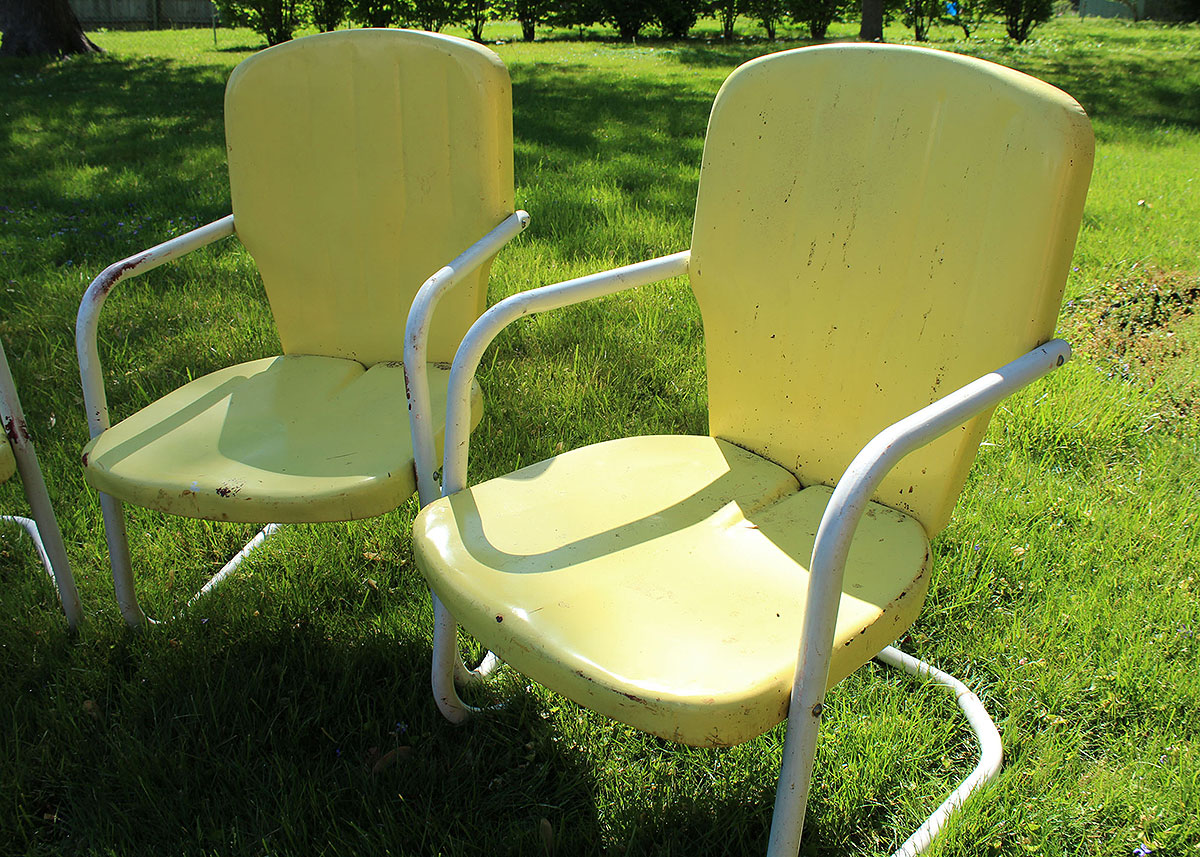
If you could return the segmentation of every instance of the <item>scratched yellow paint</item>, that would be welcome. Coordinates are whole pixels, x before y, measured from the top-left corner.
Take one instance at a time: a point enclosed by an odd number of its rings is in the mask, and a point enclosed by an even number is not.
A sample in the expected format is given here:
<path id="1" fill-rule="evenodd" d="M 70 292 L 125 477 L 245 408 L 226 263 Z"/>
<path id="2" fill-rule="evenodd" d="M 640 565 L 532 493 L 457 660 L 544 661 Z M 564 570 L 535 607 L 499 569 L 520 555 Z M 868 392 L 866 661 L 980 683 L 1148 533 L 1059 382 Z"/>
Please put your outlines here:
<path id="1" fill-rule="evenodd" d="M 784 719 L 798 650 L 813 539 L 833 486 L 858 450 L 881 429 L 1049 339 L 1054 327 L 1092 165 L 1091 126 L 1076 102 L 1048 85 L 990 63 L 928 50 L 866 45 L 807 48 L 755 60 L 734 72 L 716 97 L 705 145 L 690 260 L 690 278 L 705 320 L 711 437 L 634 438 L 579 449 L 436 501 L 415 522 L 416 562 L 458 620 L 492 650 L 529 676 L 597 711 L 663 737 L 699 745 L 731 745 L 759 734 Z M 884 483 L 854 537 L 841 596 L 829 681 L 834 684 L 903 633 L 919 615 L 930 577 L 928 539 L 945 525 L 987 423 L 984 417 L 908 459 Z"/>
<path id="2" fill-rule="evenodd" d="M 1047 84 L 1003 67 L 946 52 L 859 44 L 804 49 L 749 62 L 727 79 L 714 105 L 705 146 L 691 252 L 691 281 L 703 315 L 707 350 L 710 432 L 759 453 L 793 471 L 803 483 L 835 484 L 856 453 L 881 429 L 1052 338 L 1093 162 L 1089 120 L 1073 99 Z M 916 516 L 931 536 L 945 526 L 987 425 L 990 413 L 906 458 L 882 484 L 876 499 Z"/>
<path id="3" fill-rule="evenodd" d="M 107 430 L 86 448 L 86 477 L 92 486 L 127 502 L 180 515 L 226 520 L 266 522 L 345 520 L 376 515 L 394 508 L 415 490 L 402 360 L 405 323 L 413 296 L 424 281 L 513 212 L 511 88 L 506 70 L 494 52 L 459 38 L 397 30 L 355 30 L 303 38 L 258 53 L 236 67 L 227 86 L 225 109 L 231 193 L 236 232 L 260 269 L 285 355 L 232 367 L 198 379 Z M 489 262 L 450 291 L 437 307 L 428 353 L 436 413 L 445 414 L 446 372 L 433 364 L 451 360 L 461 335 L 484 308 Z M 481 401 L 475 390 L 473 419 L 479 420 Z"/>
<path id="4" fill-rule="evenodd" d="M 264 282 L 285 352 L 346 357 L 367 364 L 402 360 L 404 327 L 413 297 L 423 281 L 513 213 L 511 86 L 501 59 L 482 46 L 453 37 L 393 30 L 352 30 L 297 40 L 267 50 L 242 62 L 231 75 L 226 94 L 226 130 L 233 211 L 238 235 L 255 260 Z M 488 264 L 441 300 L 427 349 L 431 362 L 450 362 L 463 333 L 485 307 Z"/>
<path id="5" fill-rule="evenodd" d="M 218 520 L 292 523 L 359 519 L 385 513 L 403 503 L 415 490 L 403 366 L 379 363 L 367 370 L 356 361 L 328 357 L 289 355 L 241 364 L 206 375 L 156 401 L 97 437 L 85 448 L 88 482 L 99 490 L 137 505 L 183 516 Z M 444 413 L 449 371 L 428 366 L 434 413 Z M 477 387 L 473 391 L 473 421 L 482 416 L 482 400 Z M 440 456 L 443 426 L 435 434 Z"/>
<path id="6" fill-rule="evenodd" d="M 430 505 L 416 521 L 417 559 L 452 612 L 516 669 L 596 711 L 665 738 L 705 747 L 737 744 L 767 730 L 785 716 L 794 669 L 807 584 L 807 561 L 829 488 L 802 490 L 792 474 L 758 456 L 712 437 L 652 436 L 612 441 L 569 452 Z M 917 617 L 928 583 L 928 543 L 919 524 L 902 513 L 873 505 L 850 555 L 830 678 L 836 683 L 898 636 Z M 582 484 L 601 502 L 582 502 L 577 495 Z"/>

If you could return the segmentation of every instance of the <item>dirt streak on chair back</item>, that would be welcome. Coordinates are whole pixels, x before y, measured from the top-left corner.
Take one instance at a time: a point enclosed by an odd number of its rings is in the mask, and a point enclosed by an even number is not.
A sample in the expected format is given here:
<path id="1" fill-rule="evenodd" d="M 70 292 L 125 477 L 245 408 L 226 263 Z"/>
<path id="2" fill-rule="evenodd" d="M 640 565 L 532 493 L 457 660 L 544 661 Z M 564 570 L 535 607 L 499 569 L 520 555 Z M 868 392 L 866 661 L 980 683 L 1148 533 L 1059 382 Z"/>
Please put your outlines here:
<path id="1" fill-rule="evenodd" d="M 705 321 L 711 433 L 785 466 L 805 484 L 834 485 L 856 453 L 877 431 L 1052 337 L 1093 160 L 1089 120 L 1073 99 L 1047 84 L 1008 69 L 937 51 L 842 45 L 796 51 L 748 63 L 732 75 L 716 98 L 706 140 L 693 236 L 690 275 Z M 882 485 L 875 499 L 917 517 L 932 538 L 946 523 L 991 415 L 986 414 L 903 461 Z M 972 68 L 976 74 L 947 74 L 954 65 Z"/>
<path id="2" fill-rule="evenodd" d="M 404 325 L 413 297 L 424 280 L 513 212 L 511 83 L 497 55 L 457 38 L 384 30 L 339 33 L 279 45 L 246 60 L 231 74 L 226 93 L 226 126 L 232 202 L 238 235 L 253 256 L 263 278 L 285 353 L 345 357 L 367 364 L 402 360 Z M 489 263 L 447 295 L 435 320 L 429 351 L 431 362 L 449 362 L 464 331 L 485 306 Z"/>

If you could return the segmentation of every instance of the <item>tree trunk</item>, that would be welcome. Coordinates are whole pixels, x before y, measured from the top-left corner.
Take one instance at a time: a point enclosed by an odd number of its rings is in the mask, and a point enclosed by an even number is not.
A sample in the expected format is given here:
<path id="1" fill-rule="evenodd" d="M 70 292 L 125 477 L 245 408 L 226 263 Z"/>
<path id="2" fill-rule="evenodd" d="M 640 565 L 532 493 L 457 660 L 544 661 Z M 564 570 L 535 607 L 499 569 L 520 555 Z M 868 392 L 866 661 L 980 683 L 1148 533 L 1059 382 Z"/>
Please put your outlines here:
<path id="1" fill-rule="evenodd" d="M 862 0 L 862 12 L 859 39 L 863 41 L 872 42 L 883 40 L 883 0 Z"/>
<path id="2" fill-rule="evenodd" d="M 104 52 L 88 39 L 67 0 L 0 0 L 0 30 L 4 34 L 0 43 L 0 56 L 64 55 L 82 53 Z"/>

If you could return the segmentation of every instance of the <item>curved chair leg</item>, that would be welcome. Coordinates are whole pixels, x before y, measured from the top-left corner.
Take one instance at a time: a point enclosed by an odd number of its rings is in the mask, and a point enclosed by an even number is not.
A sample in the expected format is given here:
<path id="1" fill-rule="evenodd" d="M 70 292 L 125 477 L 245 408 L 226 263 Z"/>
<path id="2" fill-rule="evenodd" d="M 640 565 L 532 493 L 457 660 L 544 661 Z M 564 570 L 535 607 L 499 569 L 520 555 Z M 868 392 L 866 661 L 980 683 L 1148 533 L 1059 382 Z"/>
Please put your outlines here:
<path id="1" fill-rule="evenodd" d="M 119 500 L 101 492 L 100 499 L 113 576 L 114 590 L 120 611 L 130 627 L 136 628 L 159 623 L 143 612 L 139 605 L 134 582 L 123 505 Z M 198 591 L 185 603 L 184 610 L 189 608 L 219 585 L 256 549 L 278 530 L 280 525 L 272 523 L 267 525 L 258 533 Z"/>
<path id="2" fill-rule="evenodd" d="M 996 777 L 1002 762 L 1002 746 L 999 732 L 978 697 L 956 678 L 889 645 L 875 657 L 882 663 L 934 681 L 952 691 L 980 745 L 980 759 L 971 773 L 900 848 L 892 857 L 913 857 L 926 851 L 937 834 L 971 794 Z M 777 790 L 768 857 L 793 857 L 799 848 L 822 705 L 816 704 L 811 717 L 789 719 L 779 786 Z"/>
<path id="3" fill-rule="evenodd" d="M 73 630 L 77 630 L 82 620 L 82 607 L 62 542 L 61 534 L 50 536 L 51 542 L 57 541 L 59 546 L 57 550 L 44 543 L 38 523 L 29 517 L 1 515 L 0 520 L 21 526 L 30 537 L 46 572 L 56 586 L 69 627 Z M 52 559 L 52 553 L 58 554 L 58 560 Z"/>
<path id="4" fill-rule="evenodd" d="M 971 794 L 996 777 L 1002 764 L 1003 752 L 1000 733 L 979 698 L 958 679 L 889 645 L 876 656 L 880 662 L 918 676 L 929 678 L 947 688 L 955 694 L 957 704 L 967 719 L 980 745 L 980 758 L 975 768 L 937 809 L 899 849 L 893 857 L 912 857 L 927 850 L 937 834 Z"/>
<path id="5" fill-rule="evenodd" d="M 461 724 L 471 716 L 486 710 L 466 704 L 458 694 L 457 686 L 481 681 L 493 672 L 501 662 L 492 652 L 488 651 L 479 666 L 472 670 L 465 666 L 458 649 L 458 626 L 453 616 L 436 595 L 431 591 L 435 622 L 434 627 L 432 669 L 432 682 L 435 700 L 439 710 L 451 722 Z"/>

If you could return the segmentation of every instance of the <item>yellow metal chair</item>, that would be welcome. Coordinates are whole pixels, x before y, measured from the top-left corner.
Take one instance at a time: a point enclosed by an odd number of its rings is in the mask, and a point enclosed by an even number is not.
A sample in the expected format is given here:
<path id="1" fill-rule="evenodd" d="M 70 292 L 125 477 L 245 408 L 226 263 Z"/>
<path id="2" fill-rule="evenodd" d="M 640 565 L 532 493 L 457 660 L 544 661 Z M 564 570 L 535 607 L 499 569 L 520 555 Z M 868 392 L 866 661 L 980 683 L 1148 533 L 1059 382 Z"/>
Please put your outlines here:
<path id="1" fill-rule="evenodd" d="M 769 854 L 797 854 L 825 690 L 874 656 L 951 687 L 982 742 L 980 765 L 899 852 L 923 851 L 951 811 L 1000 768 L 1000 737 L 979 702 L 959 681 L 889 647 L 918 617 L 930 580 L 929 540 L 946 524 L 997 401 L 1065 362 L 1071 351 L 1053 332 L 1093 163 L 1091 126 L 1078 103 L 1047 84 L 997 65 L 947 53 L 892 46 L 840 45 L 792 50 L 753 61 L 733 72 L 716 98 L 707 133 L 690 251 L 516 295 L 491 308 L 467 334 L 451 368 L 443 498 L 424 508 L 415 524 L 416 560 L 437 596 L 434 697 L 451 720 L 471 714 L 452 683 L 457 621 L 515 669 L 589 708 L 666 739 L 701 746 L 736 745 L 788 720 Z M 468 388 L 483 351 L 500 328 L 523 315 L 685 273 L 704 316 L 710 436 L 633 437 L 587 446 L 467 489 Z"/>
<path id="2" fill-rule="evenodd" d="M 175 515 L 241 522 L 272 522 L 196 595 L 209 591 L 281 523 L 357 520 L 393 510 L 413 493 L 416 483 L 406 409 L 405 373 L 420 375 L 444 402 L 448 362 L 465 331 L 484 309 L 490 259 L 529 219 L 513 209 L 511 86 L 506 69 L 494 52 L 458 38 L 401 30 L 356 30 L 313 36 L 270 48 L 240 63 L 226 85 L 225 118 L 233 215 L 110 266 L 91 284 L 78 311 L 77 348 L 92 439 L 82 454 L 87 482 L 100 491 L 117 600 L 131 625 L 147 621 L 136 600 L 122 502 Z M 195 380 L 111 426 L 96 342 L 99 309 L 117 283 L 236 232 L 261 273 L 281 341 L 283 355 L 233 366 Z M 429 355 L 418 364 L 403 364 L 403 330 L 415 293 L 430 278 L 447 293 L 430 333 Z M 472 389 L 472 419 L 478 421 L 482 401 Z"/>
<path id="3" fill-rule="evenodd" d="M 81 604 L 61 533 L 38 462 L 4 349 L 0 343 L 0 423 L 3 427 L 5 438 L 0 444 L 0 483 L 5 482 L 19 471 L 33 518 L 13 515 L 1 515 L 0 520 L 23 527 L 32 540 L 45 569 L 56 586 L 61 604 L 71 629 L 77 629 L 82 620 Z"/>

